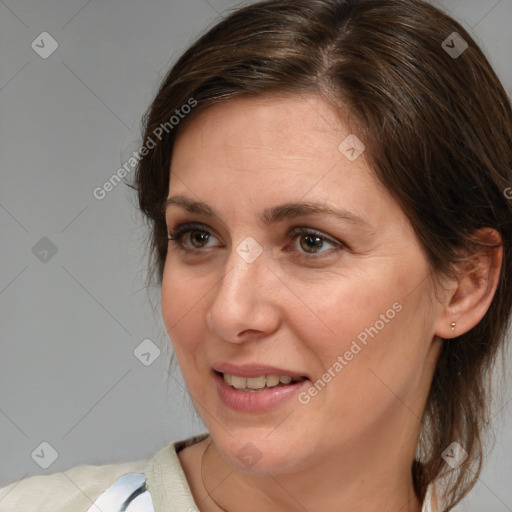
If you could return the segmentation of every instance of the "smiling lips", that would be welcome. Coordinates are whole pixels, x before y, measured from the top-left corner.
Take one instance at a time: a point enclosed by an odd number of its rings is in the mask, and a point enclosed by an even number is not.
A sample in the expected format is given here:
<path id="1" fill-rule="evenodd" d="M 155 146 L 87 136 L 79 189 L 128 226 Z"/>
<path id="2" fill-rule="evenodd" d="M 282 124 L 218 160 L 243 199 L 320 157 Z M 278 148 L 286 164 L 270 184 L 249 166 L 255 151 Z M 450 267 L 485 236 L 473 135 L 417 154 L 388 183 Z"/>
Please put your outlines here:
<path id="1" fill-rule="evenodd" d="M 230 363 L 216 363 L 213 367 L 214 378 L 221 401 L 229 408 L 244 412 L 262 412 L 271 409 L 296 394 L 309 379 L 305 376 L 290 370 L 271 366 L 251 364 L 243 365 L 237 365 Z"/>

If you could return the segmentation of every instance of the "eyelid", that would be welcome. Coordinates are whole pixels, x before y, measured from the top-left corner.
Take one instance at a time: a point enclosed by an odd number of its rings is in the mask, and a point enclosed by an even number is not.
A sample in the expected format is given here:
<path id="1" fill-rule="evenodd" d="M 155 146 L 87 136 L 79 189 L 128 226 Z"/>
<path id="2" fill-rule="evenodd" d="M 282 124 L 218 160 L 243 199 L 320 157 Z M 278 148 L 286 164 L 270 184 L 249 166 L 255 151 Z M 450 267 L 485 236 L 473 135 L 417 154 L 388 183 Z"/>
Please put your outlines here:
<path id="1" fill-rule="evenodd" d="M 172 231 L 176 233 L 177 232 L 181 230 L 182 231 L 185 229 L 193 229 L 197 228 L 201 229 L 205 228 L 205 230 L 211 229 L 210 228 L 210 227 L 200 222 L 190 222 L 186 221 L 188 222 L 177 223 L 172 229 L 169 225 L 168 228 L 168 232 Z"/>

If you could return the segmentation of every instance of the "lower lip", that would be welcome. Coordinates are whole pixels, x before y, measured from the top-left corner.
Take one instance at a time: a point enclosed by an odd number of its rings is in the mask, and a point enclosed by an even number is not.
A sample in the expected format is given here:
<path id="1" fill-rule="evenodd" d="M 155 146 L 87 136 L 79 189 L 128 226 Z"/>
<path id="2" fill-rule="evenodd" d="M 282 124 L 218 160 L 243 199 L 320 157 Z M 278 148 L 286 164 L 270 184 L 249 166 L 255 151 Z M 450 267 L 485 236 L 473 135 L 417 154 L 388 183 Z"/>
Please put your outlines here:
<path id="1" fill-rule="evenodd" d="M 240 391 L 227 384 L 222 376 L 214 372 L 214 378 L 221 401 L 227 406 L 237 411 L 250 412 L 261 412 L 270 410 L 289 399 L 297 395 L 301 388 L 305 387 L 309 381 L 306 380 L 282 386 L 277 386 L 259 391 L 250 392 Z"/>

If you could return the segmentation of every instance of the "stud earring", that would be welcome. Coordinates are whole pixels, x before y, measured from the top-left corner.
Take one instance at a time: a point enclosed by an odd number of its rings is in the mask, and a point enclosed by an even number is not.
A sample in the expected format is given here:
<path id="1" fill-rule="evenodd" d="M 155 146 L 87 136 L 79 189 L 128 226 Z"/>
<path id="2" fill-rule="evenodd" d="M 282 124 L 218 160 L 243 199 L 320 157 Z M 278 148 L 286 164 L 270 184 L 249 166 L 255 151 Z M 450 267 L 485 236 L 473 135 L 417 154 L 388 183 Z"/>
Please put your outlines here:
<path id="1" fill-rule="evenodd" d="M 453 331 L 455 330 L 456 322 L 451 322 L 451 330 Z"/>

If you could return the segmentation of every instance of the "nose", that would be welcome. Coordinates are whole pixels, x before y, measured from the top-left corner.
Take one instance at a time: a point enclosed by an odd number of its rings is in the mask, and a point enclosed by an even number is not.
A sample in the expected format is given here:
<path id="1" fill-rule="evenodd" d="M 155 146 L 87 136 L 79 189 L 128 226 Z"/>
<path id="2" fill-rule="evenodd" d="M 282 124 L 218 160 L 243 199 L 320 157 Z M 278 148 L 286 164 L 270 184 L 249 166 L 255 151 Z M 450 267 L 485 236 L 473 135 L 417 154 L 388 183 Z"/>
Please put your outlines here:
<path id="1" fill-rule="evenodd" d="M 278 306 L 279 288 L 283 284 L 270 268 L 262 254 L 254 261 L 248 263 L 233 249 L 226 263 L 224 274 L 214 289 L 212 302 L 206 314 L 206 322 L 210 330 L 222 339 L 232 343 L 239 343 L 251 340 L 257 340 L 270 334 L 278 328 L 280 319 Z"/>

